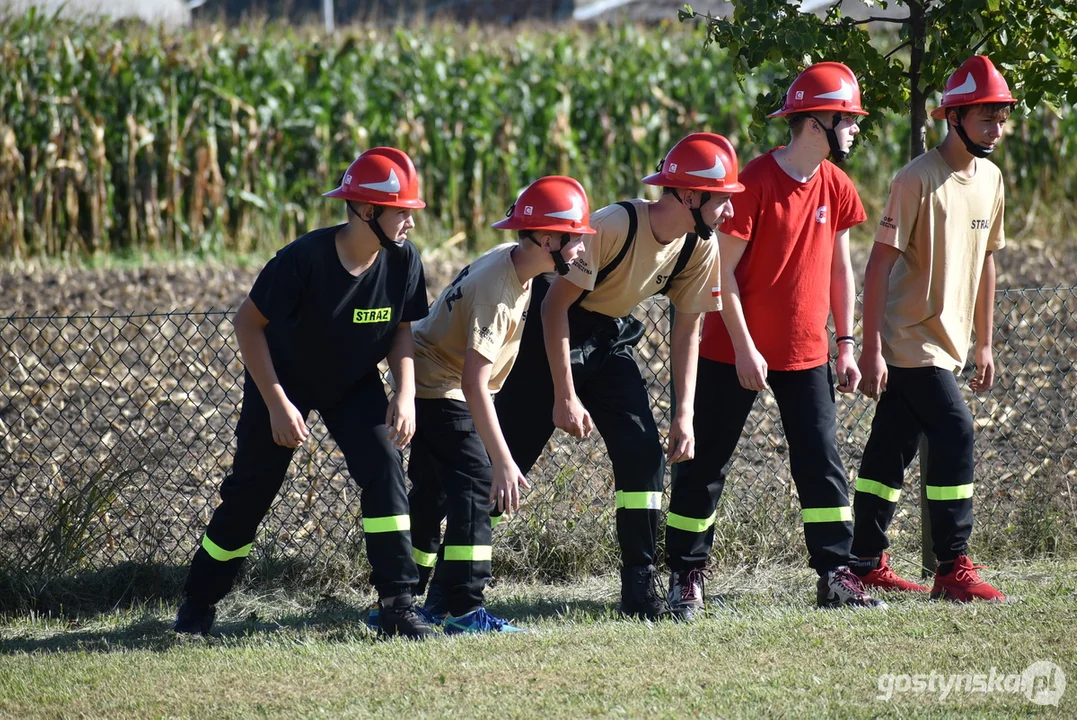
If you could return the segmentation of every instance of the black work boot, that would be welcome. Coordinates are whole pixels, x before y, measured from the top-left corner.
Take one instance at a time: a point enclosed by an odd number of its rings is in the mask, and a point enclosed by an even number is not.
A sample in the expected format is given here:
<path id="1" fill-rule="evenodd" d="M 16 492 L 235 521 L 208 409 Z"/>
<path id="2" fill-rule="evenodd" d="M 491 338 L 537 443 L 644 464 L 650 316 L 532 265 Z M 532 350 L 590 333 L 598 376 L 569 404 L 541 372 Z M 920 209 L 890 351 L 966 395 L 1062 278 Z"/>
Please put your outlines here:
<path id="1" fill-rule="evenodd" d="M 379 635 L 386 637 L 400 636 L 409 639 L 425 639 L 436 633 L 414 606 L 412 596 L 408 594 L 401 594 L 396 597 L 391 605 L 387 606 L 379 601 Z"/>
<path id="2" fill-rule="evenodd" d="M 195 635 L 208 635 L 214 622 L 216 611 L 215 606 L 195 602 L 188 598 L 183 602 L 178 611 L 173 630 L 177 633 Z"/>
<path id="3" fill-rule="evenodd" d="M 665 619 L 671 617 L 668 605 L 656 587 L 657 581 L 657 571 L 653 565 L 635 565 L 621 568 L 621 596 L 620 611 L 623 615 L 639 619 L 650 620 Z"/>

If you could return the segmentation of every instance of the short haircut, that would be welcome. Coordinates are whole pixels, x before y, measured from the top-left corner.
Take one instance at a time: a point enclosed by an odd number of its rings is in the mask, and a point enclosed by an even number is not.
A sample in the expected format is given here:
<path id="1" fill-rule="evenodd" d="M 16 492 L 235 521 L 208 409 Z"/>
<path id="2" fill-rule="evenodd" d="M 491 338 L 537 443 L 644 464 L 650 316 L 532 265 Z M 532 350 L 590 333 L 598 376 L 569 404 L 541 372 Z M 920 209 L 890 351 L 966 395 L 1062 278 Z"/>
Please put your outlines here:
<path id="1" fill-rule="evenodd" d="M 991 120 L 1004 121 L 1008 119 L 1013 109 L 1013 103 L 1001 102 L 983 103 L 960 106 L 951 109 L 957 112 L 959 120 L 963 120 L 974 108 L 980 108 L 983 115 Z"/>
<path id="2" fill-rule="evenodd" d="M 807 120 L 812 117 L 811 113 L 803 112 L 801 113 L 794 113 L 787 116 L 787 121 L 789 125 L 791 134 L 795 137 L 801 132 Z"/>

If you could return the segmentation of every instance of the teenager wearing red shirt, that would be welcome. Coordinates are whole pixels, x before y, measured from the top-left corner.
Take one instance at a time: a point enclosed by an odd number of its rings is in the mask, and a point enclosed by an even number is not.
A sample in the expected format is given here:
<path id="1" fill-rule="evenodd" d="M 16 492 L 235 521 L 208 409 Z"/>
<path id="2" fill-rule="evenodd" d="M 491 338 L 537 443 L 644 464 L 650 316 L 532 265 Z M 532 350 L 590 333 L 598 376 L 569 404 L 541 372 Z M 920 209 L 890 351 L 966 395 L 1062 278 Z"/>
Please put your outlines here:
<path id="1" fill-rule="evenodd" d="M 810 564 L 819 574 L 817 602 L 820 607 L 886 607 L 866 593 L 858 577 L 849 570 L 853 525 L 846 477 L 837 446 L 834 379 L 829 362 L 828 316 L 833 312 L 838 338 L 837 379 L 840 392 L 853 392 L 860 378 L 852 348 L 854 282 L 848 246 L 848 230 L 867 218 L 851 179 L 826 157 L 841 163 L 856 137 L 858 116 L 868 114 L 861 108 L 859 86 L 849 67 L 829 61 L 810 66 L 792 83 L 782 108 L 769 116 L 786 116 L 791 128 L 791 142 L 749 162 L 740 178 L 747 190 L 734 198 L 734 216 L 722 223 L 719 238 L 723 308 L 706 316 L 700 349 L 694 429 L 699 440 L 694 457 L 675 468 L 666 534 L 668 562 L 672 571 L 669 601 L 683 617 L 703 608 L 702 576 L 713 543 L 715 510 L 726 480 L 726 469 L 758 392 L 771 388 L 777 400 L 788 445 L 792 474 L 800 498 Z"/>

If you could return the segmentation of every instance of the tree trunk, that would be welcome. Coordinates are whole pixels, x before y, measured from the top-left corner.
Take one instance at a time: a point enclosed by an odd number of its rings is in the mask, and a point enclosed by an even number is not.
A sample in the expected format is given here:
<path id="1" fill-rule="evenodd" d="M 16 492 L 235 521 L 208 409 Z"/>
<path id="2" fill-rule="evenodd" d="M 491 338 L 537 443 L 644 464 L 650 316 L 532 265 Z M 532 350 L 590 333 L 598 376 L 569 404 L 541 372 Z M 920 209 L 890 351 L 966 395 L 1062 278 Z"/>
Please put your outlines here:
<path id="1" fill-rule="evenodd" d="M 911 91 L 910 104 L 910 112 L 911 128 L 909 144 L 909 156 L 910 160 L 926 152 L 926 94 L 921 88 L 920 68 L 924 57 L 925 7 L 923 0 L 907 0 L 910 11 L 909 25 L 911 54 L 909 73 Z"/>

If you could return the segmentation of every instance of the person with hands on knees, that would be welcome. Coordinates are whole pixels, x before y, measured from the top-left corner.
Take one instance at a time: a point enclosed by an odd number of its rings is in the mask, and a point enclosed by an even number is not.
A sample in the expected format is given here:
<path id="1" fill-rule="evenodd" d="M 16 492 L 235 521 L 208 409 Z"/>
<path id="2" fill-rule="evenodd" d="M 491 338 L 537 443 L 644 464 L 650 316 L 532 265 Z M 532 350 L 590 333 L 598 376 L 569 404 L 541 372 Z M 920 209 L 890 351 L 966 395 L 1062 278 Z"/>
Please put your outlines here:
<path id="1" fill-rule="evenodd" d="M 426 206 L 419 196 L 419 178 L 410 157 L 395 148 L 374 148 L 360 155 L 344 174 L 339 187 L 325 196 L 344 200 L 347 223 L 313 231 L 286 245 L 266 264 L 235 316 L 236 335 L 246 370 L 233 466 L 221 487 L 221 498 L 192 561 L 175 627 L 176 632 L 207 635 L 214 621 L 216 603 L 227 594 L 252 547 L 257 528 L 280 489 L 294 452 L 310 436 L 305 419 L 317 409 L 345 459 L 350 473 L 360 487 L 365 542 L 372 570 L 371 581 L 380 596 L 380 635 L 421 639 L 434 633 L 413 606 L 411 591 L 418 577 L 411 544 L 402 452 L 415 430 L 413 347 L 411 323 L 427 315 L 425 279 L 419 253 L 406 237 L 415 224 L 411 212 Z M 386 358 L 396 386 L 391 403 L 387 398 L 377 364 Z"/>
<path id="2" fill-rule="evenodd" d="M 987 57 L 977 55 L 965 61 L 947 80 L 941 106 L 931 116 L 946 121 L 948 132 L 940 145 L 910 162 L 895 176 L 866 269 L 864 295 L 864 344 L 859 363 L 862 373 L 861 390 L 878 403 L 856 482 L 854 551 L 860 559 L 853 567 L 868 586 L 925 593 L 929 589 L 899 577 L 889 566 L 887 532 L 901 494 L 905 470 L 915 457 L 921 436 L 926 436 L 930 452 L 926 460 L 926 494 L 937 568 L 930 597 L 957 601 L 1005 599 L 1003 594 L 981 578 L 966 553 L 973 523 L 974 425 L 954 375 L 964 367 L 973 329 L 976 337 L 973 355 L 976 371 L 968 386 L 975 392 L 988 392 L 994 381 L 992 342 L 995 281 L 994 251 L 1005 246 L 1003 180 L 999 168 L 986 158 L 997 146 L 1015 102 L 1003 77 Z"/>
<path id="3" fill-rule="evenodd" d="M 530 487 L 503 436 L 493 400 L 512 369 L 518 353 L 534 279 L 542 273 L 562 270 L 580 254 L 582 236 L 595 233 L 588 223 L 589 201 L 580 183 L 565 176 L 547 176 L 529 185 L 495 228 L 515 231 L 516 239 L 493 248 L 464 268 L 433 304 L 429 316 L 414 325 L 418 427 L 412 447 L 408 470 L 413 486 L 409 499 L 415 535 L 415 554 L 420 570 L 420 589 L 434 569 L 426 609 L 448 634 L 519 631 L 515 626 L 485 610 L 484 588 L 491 575 L 491 508 L 499 515 L 519 509 L 521 488 Z M 447 517 L 444 541 L 440 538 L 441 517 Z"/>
<path id="4" fill-rule="evenodd" d="M 540 456 L 555 426 L 580 439 L 597 427 L 605 442 L 615 476 L 617 533 L 622 555 L 620 612 L 627 616 L 649 620 L 671 616 L 665 598 L 655 588 L 657 578 L 654 564 L 666 461 L 677 463 L 690 458 L 696 450 L 692 425 L 700 314 L 719 308 L 718 253 L 712 230 L 732 213 L 730 198 L 739 191 L 737 156 L 726 138 L 710 133 L 694 133 L 679 141 L 645 183 L 664 188 L 658 202 L 637 199 L 614 204 L 594 212 L 589 223 L 597 232 L 585 238 L 582 253 L 549 283 L 537 277 L 517 364 L 495 401 L 505 439 L 520 469 L 526 474 Z M 678 403 L 664 452 L 653 414 L 648 389 L 636 361 L 634 347 L 643 336 L 643 324 L 630 314 L 640 302 L 656 294 L 666 294 L 677 310 L 671 334 L 672 374 Z"/>
<path id="5" fill-rule="evenodd" d="M 831 370 L 827 321 L 832 312 L 837 336 L 836 384 L 839 392 L 854 392 L 860 377 L 853 352 L 854 282 L 849 251 L 849 229 L 867 218 L 857 192 L 847 175 L 838 168 L 856 139 L 858 117 L 867 114 L 861 106 L 859 85 L 851 70 L 841 63 L 825 62 L 809 66 L 792 82 L 782 108 L 768 117 L 785 116 L 790 123 L 791 141 L 749 162 L 740 176 L 746 190 L 734 198 L 734 215 L 725 221 L 719 231 L 723 308 L 705 318 L 700 353 L 695 421 L 696 456 L 674 468 L 666 535 L 667 560 L 671 570 L 669 602 L 689 618 L 704 609 L 704 577 L 713 542 L 716 507 L 724 487 L 728 466 L 758 393 L 770 387 L 777 402 L 788 447 L 792 475 L 800 499 L 810 566 L 818 572 L 816 600 L 820 607 L 886 607 L 869 595 L 851 569 L 852 519 L 847 482 L 836 439 L 835 379 Z"/>

